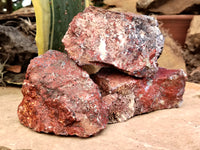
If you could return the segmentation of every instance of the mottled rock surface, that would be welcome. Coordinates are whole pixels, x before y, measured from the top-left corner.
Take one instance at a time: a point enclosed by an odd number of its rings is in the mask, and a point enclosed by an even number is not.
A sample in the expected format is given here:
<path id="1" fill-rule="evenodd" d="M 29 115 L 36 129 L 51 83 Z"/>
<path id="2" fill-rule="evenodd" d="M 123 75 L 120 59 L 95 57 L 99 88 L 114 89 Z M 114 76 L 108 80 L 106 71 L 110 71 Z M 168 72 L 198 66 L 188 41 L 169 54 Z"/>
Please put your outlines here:
<path id="1" fill-rule="evenodd" d="M 18 116 L 20 121 L 23 125 L 33 129 L 38 132 L 53 133 L 57 135 L 74 135 L 82 137 L 87 137 L 95 134 L 106 127 L 107 121 L 107 113 L 103 103 L 101 99 L 99 90 L 97 86 L 89 77 L 89 75 L 68 58 L 66 54 L 57 51 L 49 50 L 45 54 L 33 59 L 28 67 L 25 80 L 22 88 L 22 92 L 24 97 L 21 103 L 18 108 Z"/>
<path id="2" fill-rule="evenodd" d="M 102 70 L 93 77 L 95 82 L 98 84 L 102 92 L 103 100 L 107 103 L 108 107 L 109 115 L 109 119 L 110 123 L 121 122 L 126 120 L 136 115 L 146 113 L 157 110 L 169 108 L 179 107 L 182 102 L 182 97 L 184 92 L 185 82 L 185 77 L 186 79 L 185 73 L 181 70 L 168 70 L 163 68 L 159 68 L 158 72 L 151 78 L 137 79 L 130 76 L 125 75 L 120 72 L 107 69 Z"/>
<path id="3" fill-rule="evenodd" d="M 157 21 L 152 17 L 139 15 L 135 15 L 131 13 L 125 13 L 113 12 L 98 8 L 94 7 L 89 7 L 84 10 L 84 13 L 80 13 L 76 16 L 74 18 L 70 24 L 69 28 L 62 41 L 64 43 L 66 50 L 71 58 L 80 66 L 89 65 L 104 64 L 111 65 L 131 75 L 139 77 L 143 77 L 150 76 L 158 70 L 156 62 L 158 57 L 161 53 L 164 42 L 163 36 L 159 30 Z"/>

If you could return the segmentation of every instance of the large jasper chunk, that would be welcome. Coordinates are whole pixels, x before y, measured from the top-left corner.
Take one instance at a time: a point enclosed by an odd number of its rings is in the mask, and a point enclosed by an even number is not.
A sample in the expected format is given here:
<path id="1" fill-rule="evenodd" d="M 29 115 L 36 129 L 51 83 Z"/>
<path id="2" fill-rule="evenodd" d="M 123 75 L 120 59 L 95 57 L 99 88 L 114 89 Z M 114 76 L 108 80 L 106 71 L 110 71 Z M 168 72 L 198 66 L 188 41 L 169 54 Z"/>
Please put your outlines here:
<path id="1" fill-rule="evenodd" d="M 22 88 L 22 92 L 24 97 L 21 103 L 18 108 L 18 116 L 20 121 L 23 125 L 33 129 L 38 132 L 53 133 L 57 135 L 74 135 L 82 137 L 87 137 L 95 134 L 106 127 L 107 121 L 107 113 L 102 102 L 99 90 L 97 86 L 89 77 L 89 75 L 68 58 L 66 54 L 57 51 L 49 50 L 45 54 L 33 59 L 28 67 L 25 80 Z"/>
<path id="2" fill-rule="evenodd" d="M 69 55 L 78 65 L 83 66 L 85 65 L 90 66 L 90 73 L 94 73 L 99 70 L 91 69 L 96 67 L 100 68 L 105 65 L 110 65 L 122 70 L 130 75 L 133 75 L 139 77 L 143 77 L 150 76 L 158 70 L 157 65 L 157 59 L 161 53 L 164 42 L 164 38 L 159 29 L 157 21 L 152 17 L 141 15 L 137 15 L 130 13 L 125 13 L 113 12 L 99 8 L 93 7 L 92 6 L 85 9 L 83 13 L 80 13 L 76 16 L 74 18 L 70 24 L 69 28 L 62 41 Z"/>
<path id="3" fill-rule="evenodd" d="M 110 123 L 122 122 L 127 120 L 135 115 L 146 113 L 157 110 L 169 108 L 179 107 L 182 102 L 182 98 L 184 91 L 186 74 L 181 70 L 168 70 L 163 68 L 159 68 L 158 72 L 154 76 L 150 78 L 137 79 L 127 75 L 115 70 L 116 71 L 105 69 L 102 70 L 93 77 L 95 82 L 99 85 L 103 96 L 103 99 L 106 103 L 108 107 L 109 119 Z"/>

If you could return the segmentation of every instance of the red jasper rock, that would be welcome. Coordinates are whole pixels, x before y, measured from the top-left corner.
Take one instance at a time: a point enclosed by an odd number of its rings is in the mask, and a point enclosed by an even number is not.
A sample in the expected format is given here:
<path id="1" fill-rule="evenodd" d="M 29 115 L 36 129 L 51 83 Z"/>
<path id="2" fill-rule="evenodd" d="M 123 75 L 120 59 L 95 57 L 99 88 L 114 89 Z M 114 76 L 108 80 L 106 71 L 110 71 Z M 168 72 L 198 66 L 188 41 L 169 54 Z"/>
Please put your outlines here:
<path id="1" fill-rule="evenodd" d="M 50 50 L 44 54 L 33 59 L 28 67 L 25 80 L 22 88 L 22 92 L 24 97 L 21 103 L 18 107 L 18 116 L 20 121 L 23 125 L 33 129 L 38 132 L 53 133 L 57 135 L 74 135 L 82 137 L 87 137 L 95 134 L 106 127 L 107 121 L 107 112 L 105 106 L 102 102 L 101 97 L 99 90 L 97 86 L 89 77 L 89 75 L 68 58 L 66 54 L 56 51 Z"/>
<path id="2" fill-rule="evenodd" d="M 94 66 L 105 65 L 110 65 L 122 70 L 130 75 L 133 75 L 137 77 L 145 77 L 150 76 L 155 73 L 158 69 L 157 64 L 157 59 L 161 53 L 164 42 L 163 36 L 159 30 L 157 21 L 153 17 L 142 15 L 137 15 L 130 13 L 125 13 L 113 12 L 99 8 L 93 7 L 92 6 L 85 9 L 84 12 L 80 13 L 76 16 L 74 18 L 70 24 L 69 28 L 62 40 L 65 46 L 65 49 L 68 53 L 70 58 L 72 58 L 77 64 L 81 66 L 88 65 Z"/>
<path id="3" fill-rule="evenodd" d="M 103 101 L 105 101 L 108 107 L 109 115 L 109 119 L 110 123 L 121 122 L 126 120 L 136 115 L 146 113 L 157 110 L 169 108 L 179 107 L 182 102 L 182 98 L 184 91 L 186 74 L 181 70 L 168 70 L 163 68 L 159 68 L 158 72 L 154 76 L 150 78 L 145 78 L 141 79 L 132 77 L 115 70 L 115 71 L 107 69 L 102 70 L 93 77 L 95 82 L 98 84 L 102 92 L 103 97 Z"/>

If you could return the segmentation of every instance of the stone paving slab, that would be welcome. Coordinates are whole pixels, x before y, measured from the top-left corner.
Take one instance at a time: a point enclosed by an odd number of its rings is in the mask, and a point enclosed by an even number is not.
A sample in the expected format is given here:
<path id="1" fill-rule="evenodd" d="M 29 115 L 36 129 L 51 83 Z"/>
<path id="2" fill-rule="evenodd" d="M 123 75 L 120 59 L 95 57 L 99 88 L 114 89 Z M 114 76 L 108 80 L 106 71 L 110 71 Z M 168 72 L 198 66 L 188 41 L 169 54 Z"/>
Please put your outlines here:
<path id="1" fill-rule="evenodd" d="M 159 150 L 175 150 L 179 149 L 184 150 L 200 150 L 200 84 L 188 83 L 186 85 L 186 90 L 184 96 L 184 101 L 182 107 L 177 109 L 172 109 L 156 111 L 148 114 L 137 116 L 123 123 L 111 124 L 99 134 L 93 137 L 87 138 L 70 137 L 58 136 L 41 133 L 37 133 L 21 125 L 17 116 L 17 107 L 22 99 L 21 89 L 14 87 L 0 87 L 0 115 L 1 113 L 0 122 L 0 150 L 2 145 L 13 150 L 25 149 L 38 150 L 88 150 Z"/>

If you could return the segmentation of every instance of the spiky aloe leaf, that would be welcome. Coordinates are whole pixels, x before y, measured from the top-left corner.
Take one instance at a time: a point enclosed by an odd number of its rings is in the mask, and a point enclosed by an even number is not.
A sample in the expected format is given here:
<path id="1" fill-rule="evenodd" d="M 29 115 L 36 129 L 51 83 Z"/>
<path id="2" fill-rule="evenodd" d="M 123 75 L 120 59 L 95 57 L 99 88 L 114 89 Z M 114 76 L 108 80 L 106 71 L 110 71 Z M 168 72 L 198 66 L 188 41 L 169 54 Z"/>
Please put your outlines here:
<path id="1" fill-rule="evenodd" d="M 44 52 L 48 50 L 49 41 L 50 21 L 50 16 L 51 14 L 50 9 L 49 0 L 32 0 L 33 5 L 34 7 L 36 19 L 36 27 L 37 25 L 36 31 L 37 29 L 36 38 L 36 43 L 38 50 L 38 54 L 40 55 L 44 53 Z"/>
<path id="2" fill-rule="evenodd" d="M 90 0 L 40 0 L 32 0 L 35 11 L 36 17 L 36 23 L 37 29 L 36 38 L 36 42 L 38 49 L 38 54 L 40 55 L 44 53 L 49 49 L 53 49 L 61 51 L 63 51 L 64 48 L 61 41 L 64 35 L 68 28 L 68 26 L 71 21 L 75 15 L 80 12 L 85 8 L 85 2 L 87 6 L 88 5 L 89 5 Z"/>
<path id="3" fill-rule="evenodd" d="M 70 23 L 75 15 L 80 12 L 84 10 L 85 7 L 84 0 L 49 0 L 50 4 L 51 14 L 51 21 L 50 34 L 49 45 L 49 49 L 53 49 L 57 50 L 62 51 L 64 50 L 64 46 L 63 46 L 61 41 L 64 35 L 68 28 L 69 23 Z"/>
<path id="4" fill-rule="evenodd" d="M 91 5 L 92 5 L 92 4 L 91 0 L 85 0 L 85 7 L 87 7 Z"/>

